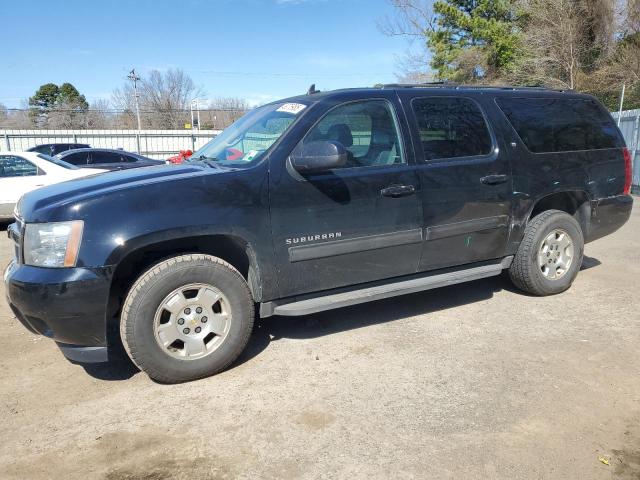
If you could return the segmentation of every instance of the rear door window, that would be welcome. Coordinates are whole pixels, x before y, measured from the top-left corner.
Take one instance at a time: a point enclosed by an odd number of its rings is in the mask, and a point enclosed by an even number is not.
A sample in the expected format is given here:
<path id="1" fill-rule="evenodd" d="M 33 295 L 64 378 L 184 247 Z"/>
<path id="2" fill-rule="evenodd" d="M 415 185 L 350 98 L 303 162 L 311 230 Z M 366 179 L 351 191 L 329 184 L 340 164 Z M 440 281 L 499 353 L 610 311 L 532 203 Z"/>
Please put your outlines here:
<path id="1" fill-rule="evenodd" d="M 117 163 L 121 163 L 122 159 L 120 154 L 111 152 L 99 152 L 95 151 L 91 153 L 91 164 L 102 164 Z"/>
<path id="2" fill-rule="evenodd" d="M 473 100 L 466 98 L 444 97 L 425 97 L 413 99 L 411 103 L 417 124 L 425 160 L 456 158 L 488 155 L 492 149 L 492 140 L 483 115 L 478 106 Z"/>
<path id="3" fill-rule="evenodd" d="M 64 156 L 64 161 L 73 165 L 79 166 L 88 165 L 88 160 L 89 152 L 77 152 Z"/>
<path id="4" fill-rule="evenodd" d="M 608 114 L 594 100 L 575 98 L 499 98 L 496 102 L 529 150 L 534 153 L 545 153 L 622 148 L 622 141 L 616 125 Z"/>
<path id="5" fill-rule="evenodd" d="M 35 176 L 39 174 L 38 167 L 20 156 L 0 156 L 0 178 Z"/>

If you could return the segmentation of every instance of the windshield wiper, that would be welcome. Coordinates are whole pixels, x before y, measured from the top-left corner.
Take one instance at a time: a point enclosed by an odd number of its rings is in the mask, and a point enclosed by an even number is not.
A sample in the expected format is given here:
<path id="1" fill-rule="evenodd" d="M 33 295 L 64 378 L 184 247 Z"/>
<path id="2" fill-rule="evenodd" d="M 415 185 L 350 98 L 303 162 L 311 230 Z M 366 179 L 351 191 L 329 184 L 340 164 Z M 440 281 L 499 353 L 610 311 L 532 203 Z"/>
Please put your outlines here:
<path id="1" fill-rule="evenodd" d="M 198 156 L 200 157 L 195 157 L 194 161 L 198 161 L 203 163 L 211 167 L 215 168 L 219 168 L 219 166 L 217 163 L 218 159 L 215 157 L 210 157 L 203 155 Z M 192 161 L 193 161 L 193 156 L 192 159 L 188 159 Z"/>

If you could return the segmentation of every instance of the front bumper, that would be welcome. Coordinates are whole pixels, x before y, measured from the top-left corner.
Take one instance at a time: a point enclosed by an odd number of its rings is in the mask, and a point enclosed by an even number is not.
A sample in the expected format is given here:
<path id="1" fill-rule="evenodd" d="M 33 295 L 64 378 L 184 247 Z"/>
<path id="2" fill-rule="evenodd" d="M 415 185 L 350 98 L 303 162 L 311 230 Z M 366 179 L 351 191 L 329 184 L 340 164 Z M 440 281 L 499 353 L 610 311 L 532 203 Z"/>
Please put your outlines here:
<path id="1" fill-rule="evenodd" d="M 631 195 L 619 195 L 596 200 L 591 202 L 591 219 L 588 232 L 586 236 L 586 242 L 590 242 L 601 238 L 614 232 L 624 225 L 629 219 L 631 214 L 633 203 L 633 199 Z"/>
<path id="2" fill-rule="evenodd" d="M 5 290 L 9 306 L 19 321 L 31 332 L 49 337 L 56 341 L 64 354 L 71 360 L 81 362 L 107 361 L 106 314 L 109 292 L 111 272 L 110 268 L 47 268 L 35 267 L 19 264 L 13 261 L 7 268 L 4 274 Z"/>

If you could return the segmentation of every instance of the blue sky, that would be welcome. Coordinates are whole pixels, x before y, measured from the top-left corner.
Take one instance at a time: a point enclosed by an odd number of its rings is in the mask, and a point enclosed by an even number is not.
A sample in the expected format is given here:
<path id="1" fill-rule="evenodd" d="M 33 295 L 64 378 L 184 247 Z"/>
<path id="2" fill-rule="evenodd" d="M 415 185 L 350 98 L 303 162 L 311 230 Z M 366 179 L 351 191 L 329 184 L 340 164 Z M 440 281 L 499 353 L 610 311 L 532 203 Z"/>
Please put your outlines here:
<path id="1" fill-rule="evenodd" d="M 114 88 L 121 85 L 132 66 L 143 74 L 152 69 L 182 68 L 204 90 L 206 99 L 221 96 L 240 96 L 255 104 L 304 92 L 312 82 L 321 90 L 396 81 L 399 60 L 408 47 L 404 38 L 384 36 L 378 29 L 377 21 L 393 11 L 386 0 L 118 0 L 17 1 L 0 0 L 3 46 L 0 51 L 0 102 L 9 107 L 19 107 L 21 100 L 30 96 L 41 84 L 71 82 L 91 101 L 100 98 L 108 99 Z"/>

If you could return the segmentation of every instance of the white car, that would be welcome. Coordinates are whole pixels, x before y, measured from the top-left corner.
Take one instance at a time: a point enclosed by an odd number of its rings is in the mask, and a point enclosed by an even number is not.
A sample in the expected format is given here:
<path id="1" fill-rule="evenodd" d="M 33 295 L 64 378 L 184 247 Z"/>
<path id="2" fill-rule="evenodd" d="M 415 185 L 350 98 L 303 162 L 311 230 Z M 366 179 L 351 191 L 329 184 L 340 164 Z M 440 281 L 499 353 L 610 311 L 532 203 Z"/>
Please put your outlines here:
<path id="1" fill-rule="evenodd" d="M 37 152 L 0 152 L 0 220 L 12 219 L 15 205 L 23 194 L 43 186 L 105 172 L 108 170 L 100 169 L 81 169 L 65 162 Z"/>

